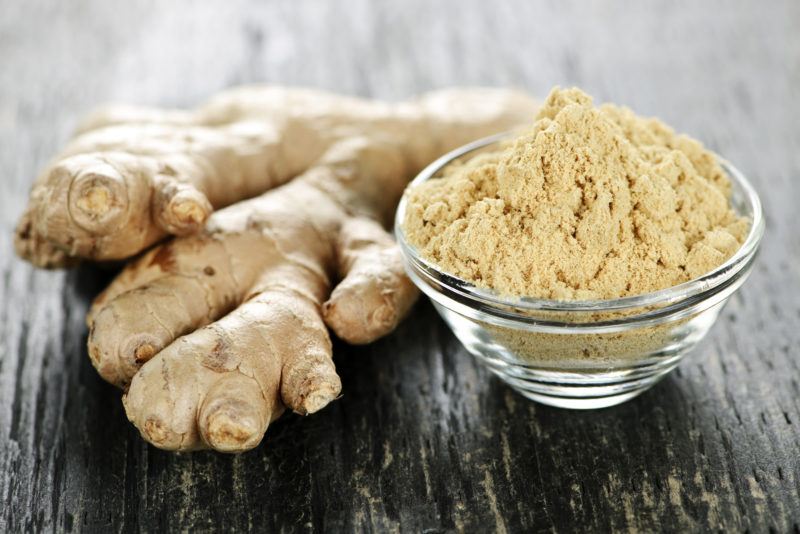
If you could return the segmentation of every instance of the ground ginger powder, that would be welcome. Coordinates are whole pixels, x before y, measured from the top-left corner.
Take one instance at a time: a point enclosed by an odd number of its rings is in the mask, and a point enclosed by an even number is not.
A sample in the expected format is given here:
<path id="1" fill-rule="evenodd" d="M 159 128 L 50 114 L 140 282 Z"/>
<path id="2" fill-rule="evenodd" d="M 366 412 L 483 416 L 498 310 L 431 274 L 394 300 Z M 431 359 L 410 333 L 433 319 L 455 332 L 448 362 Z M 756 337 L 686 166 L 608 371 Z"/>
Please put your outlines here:
<path id="1" fill-rule="evenodd" d="M 448 167 L 441 178 L 431 180 L 409 190 L 403 230 L 409 243 L 443 271 L 506 296 L 520 296 L 564 300 L 609 299 L 646 293 L 689 281 L 718 267 L 743 244 L 750 222 L 736 215 L 729 204 L 730 184 L 714 155 L 696 141 L 676 133 L 657 119 L 638 117 L 628 109 L 608 104 L 594 108 L 591 97 L 578 89 L 554 89 L 545 101 L 531 129 L 501 149 Z"/>

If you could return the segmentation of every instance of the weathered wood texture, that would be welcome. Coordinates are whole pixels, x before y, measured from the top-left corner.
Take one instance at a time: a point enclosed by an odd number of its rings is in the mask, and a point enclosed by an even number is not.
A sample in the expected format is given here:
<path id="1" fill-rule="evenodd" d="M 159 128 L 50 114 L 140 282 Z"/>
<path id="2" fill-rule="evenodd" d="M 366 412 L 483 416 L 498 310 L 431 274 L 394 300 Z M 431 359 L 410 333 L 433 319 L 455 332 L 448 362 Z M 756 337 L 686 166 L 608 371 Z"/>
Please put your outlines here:
<path id="1" fill-rule="evenodd" d="M 34 1 L 0 2 L 0 487 L 0 531 L 150 531 L 215 528 L 273 530 L 535 531 L 700 530 L 800 532 L 800 214 L 800 3 L 793 0 L 766 2 L 512 2 L 342 1 L 214 2 Z M 763 198 L 768 227 L 757 269 L 701 347 L 670 377 L 642 397 L 620 407 L 589 413 L 567 412 L 530 404 L 477 367 L 425 302 L 394 336 L 366 348 L 335 347 L 346 395 L 322 413 L 305 419 L 290 416 L 274 424 L 261 448 L 237 457 L 206 453 L 177 456 L 146 446 L 125 419 L 117 391 L 101 382 L 86 359 L 83 313 L 108 274 L 89 268 L 67 273 L 37 272 L 12 256 L 10 233 L 35 173 L 66 138 L 80 116 L 97 103 L 110 100 L 188 106 L 226 86 L 252 81 L 271 81 L 390 98 L 451 84 L 521 85 L 543 96 L 553 84 L 578 84 L 603 100 L 626 103 L 641 113 L 658 115 L 727 156 L 752 178 Z"/>

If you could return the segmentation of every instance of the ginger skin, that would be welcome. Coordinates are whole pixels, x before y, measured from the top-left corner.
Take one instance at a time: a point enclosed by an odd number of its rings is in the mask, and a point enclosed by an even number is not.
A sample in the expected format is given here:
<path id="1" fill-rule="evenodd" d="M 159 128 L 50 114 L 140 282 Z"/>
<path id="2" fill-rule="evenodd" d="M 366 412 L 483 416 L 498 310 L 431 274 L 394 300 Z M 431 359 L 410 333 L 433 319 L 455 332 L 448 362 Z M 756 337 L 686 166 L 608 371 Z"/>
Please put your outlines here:
<path id="1" fill-rule="evenodd" d="M 147 441 L 162 449 L 186 451 L 208 448 L 237 453 L 257 446 L 269 424 L 287 408 L 301 414 L 315 413 L 340 395 L 341 385 L 332 360 L 329 328 L 345 341 L 365 344 L 393 330 L 416 299 L 417 291 L 404 275 L 398 249 L 385 229 L 408 180 L 434 157 L 471 140 L 508 129 L 529 120 L 536 108 L 527 96 L 505 90 L 454 90 L 437 92 L 404 104 L 385 104 L 308 91 L 264 87 L 240 89 L 224 94 L 196 112 L 167 112 L 121 108 L 93 116 L 86 135 L 79 137 L 36 185 L 17 240 L 18 250 L 38 265 L 62 265 L 79 257 L 97 259 L 123 258 L 140 251 L 171 233 L 182 234 L 134 259 L 95 301 L 87 318 L 90 329 L 88 347 L 91 360 L 103 378 L 127 390 L 123 398 L 127 415 Z M 212 214 L 211 207 L 233 204 Z M 235 201 L 265 191 L 260 197 Z"/>

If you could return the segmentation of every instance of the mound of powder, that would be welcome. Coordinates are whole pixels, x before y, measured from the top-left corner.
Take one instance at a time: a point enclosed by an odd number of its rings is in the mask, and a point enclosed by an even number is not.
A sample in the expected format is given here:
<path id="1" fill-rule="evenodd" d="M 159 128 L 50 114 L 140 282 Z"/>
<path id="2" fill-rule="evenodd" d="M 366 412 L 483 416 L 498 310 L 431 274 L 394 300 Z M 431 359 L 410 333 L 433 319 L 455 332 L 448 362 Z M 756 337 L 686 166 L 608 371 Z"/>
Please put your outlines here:
<path id="1" fill-rule="evenodd" d="M 749 228 L 749 221 L 736 215 L 729 204 L 730 184 L 714 155 L 696 141 L 678 134 L 655 118 L 640 118 L 627 109 L 608 104 L 594 108 L 591 98 L 579 89 L 553 89 L 530 130 L 502 148 L 447 167 L 442 175 L 407 191 L 407 208 L 403 229 L 407 239 L 422 256 L 453 275 L 508 296 L 525 296 L 563 300 L 609 299 L 640 294 L 666 288 L 696 278 L 719 266 L 741 246 Z"/>

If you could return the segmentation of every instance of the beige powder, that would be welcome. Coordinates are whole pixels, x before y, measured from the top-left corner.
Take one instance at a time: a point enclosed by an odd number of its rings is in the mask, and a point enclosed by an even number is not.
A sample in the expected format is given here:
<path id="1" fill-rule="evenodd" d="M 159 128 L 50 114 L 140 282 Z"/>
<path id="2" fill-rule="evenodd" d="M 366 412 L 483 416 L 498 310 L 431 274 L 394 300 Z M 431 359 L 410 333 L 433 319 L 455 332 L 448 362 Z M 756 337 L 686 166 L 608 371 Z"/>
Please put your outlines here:
<path id="1" fill-rule="evenodd" d="M 504 295 L 569 300 L 604 299 L 635 295 L 669 287 L 695 278 L 719 266 L 741 246 L 750 223 L 734 213 L 729 204 L 730 183 L 712 153 L 687 136 L 678 135 L 660 121 L 638 117 L 629 110 L 609 104 L 594 108 L 590 97 L 578 89 L 555 89 L 550 94 L 530 130 L 504 148 L 449 167 L 441 178 L 429 181 L 407 192 L 407 210 L 403 228 L 407 239 L 426 258 L 446 271 L 479 286 L 491 288 Z"/>

